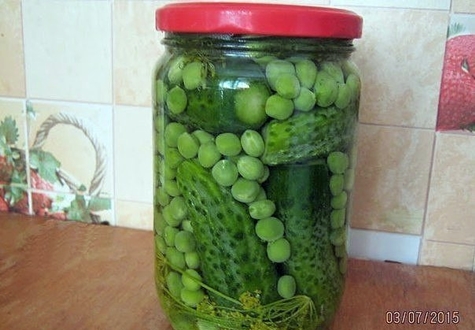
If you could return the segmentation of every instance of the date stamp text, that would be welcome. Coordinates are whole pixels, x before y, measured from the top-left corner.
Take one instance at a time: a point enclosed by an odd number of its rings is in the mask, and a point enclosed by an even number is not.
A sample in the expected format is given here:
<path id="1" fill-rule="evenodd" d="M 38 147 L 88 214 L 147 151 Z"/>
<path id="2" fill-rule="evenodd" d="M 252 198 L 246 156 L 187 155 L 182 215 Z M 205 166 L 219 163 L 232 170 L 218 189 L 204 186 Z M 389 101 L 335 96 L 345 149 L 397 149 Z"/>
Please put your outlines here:
<path id="1" fill-rule="evenodd" d="M 392 310 L 386 312 L 385 317 L 386 324 L 434 324 L 439 325 L 456 324 L 460 323 L 460 315 L 459 311 L 445 311 L 411 310 Z"/>

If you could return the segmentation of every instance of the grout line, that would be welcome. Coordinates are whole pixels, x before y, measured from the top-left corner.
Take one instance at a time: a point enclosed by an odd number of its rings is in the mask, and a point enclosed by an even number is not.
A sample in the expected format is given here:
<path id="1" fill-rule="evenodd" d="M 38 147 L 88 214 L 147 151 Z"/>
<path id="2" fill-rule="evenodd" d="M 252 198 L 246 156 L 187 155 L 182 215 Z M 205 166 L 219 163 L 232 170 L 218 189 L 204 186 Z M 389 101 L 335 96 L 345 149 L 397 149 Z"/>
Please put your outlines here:
<path id="1" fill-rule="evenodd" d="M 385 127 L 392 128 L 412 129 L 414 129 L 426 131 L 434 131 L 437 129 L 434 127 L 419 127 L 415 126 L 399 125 L 390 124 L 380 123 L 373 123 L 369 122 L 359 121 L 359 125 L 360 124 L 371 126 Z"/>
<path id="2" fill-rule="evenodd" d="M 115 43 L 116 39 L 114 34 L 115 14 L 115 0 L 110 0 L 110 6 L 111 24 L 110 29 L 111 45 L 110 43 L 111 61 L 110 63 L 111 67 L 111 111 L 112 127 L 111 131 L 112 137 L 112 145 L 110 159 L 112 163 L 110 166 L 112 172 L 111 174 L 112 178 L 111 189 L 111 218 L 110 225 L 117 226 L 117 208 L 116 197 L 117 193 L 116 188 L 116 171 L 115 167 L 116 161 L 116 154 L 115 150 L 116 142 L 116 136 L 115 113 L 116 104 L 115 77 L 114 67 L 115 55 Z"/>
<path id="3" fill-rule="evenodd" d="M 464 246 L 469 247 L 474 247 L 475 249 L 475 244 L 466 243 L 462 242 L 457 242 L 441 240 L 427 239 L 429 240 L 425 240 L 429 242 L 439 243 L 448 244 Z"/>
<path id="4" fill-rule="evenodd" d="M 27 73 L 30 70 L 27 70 L 26 55 L 25 29 L 24 10 L 24 5 L 25 1 L 21 0 L 20 7 L 21 14 L 22 32 L 23 59 L 23 63 L 24 73 L 23 77 L 25 89 L 25 96 L 23 99 L 23 117 L 24 119 L 23 124 L 25 137 L 25 161 L 27 185 L 28 211 L 29 215 L 34 215 L 33 204 L 33 200 L 31 188 L 30 161 L 29 153 L 30 149 L 30 120 L 28 116 L 27 109 L 27 105 L 29 101 L 29 93 L 27 81 Z"/>
<path id="5" fill-rule="evenodd" d="M 438 136 L 437 132 L 434 132 L 434 137 L 432 146 L 429 175 L 427 185 L 427 190 L 424 205 L 425 205 L 423 218 L 421 230 L 421 243 L 419 247 L 418 258 L 418 263 L 419 265 L 421 260 L 422 254 L 422 247 L 424 243 L 425 239 L 425 229 L 427 222 L 429 203 L 431 188 L 432 179 L 434 168 L 436 148 Z"/>

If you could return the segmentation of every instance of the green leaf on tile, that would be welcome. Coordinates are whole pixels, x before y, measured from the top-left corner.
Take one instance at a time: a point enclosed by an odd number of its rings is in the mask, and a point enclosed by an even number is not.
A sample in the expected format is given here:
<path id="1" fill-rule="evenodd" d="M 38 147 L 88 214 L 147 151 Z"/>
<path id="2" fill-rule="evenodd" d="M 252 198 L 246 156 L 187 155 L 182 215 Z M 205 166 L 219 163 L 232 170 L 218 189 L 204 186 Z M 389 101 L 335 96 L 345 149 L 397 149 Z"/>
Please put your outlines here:
<path id="1" fill-rule="evenodd" d="M 7 116 L 0 124 L 0 136 L 4 137 L 4 140 L 7 145 L 14 145 L 17 141 L 19 136 L 18 129 L 16 125 L 16 121 L 11 116 Z"/>
<path id="2" fill-rule="evenodd" d="M 104 198 L 95 197 L 91 197 L 88 207 L 90 211 L 98 211 L 109 210 L 111 207 L 111 203 L 110 199 Z"/>
<path id="3" fill-rule="evenodd" d="M 5 193 L 4 197 L 7 202 L 8 200 L 9 205 L 14 205 L 18 202 L 23 199 L 25 192 L 26 194 L 26 189 L 22 187 L 14 186 L 6 186 L 4 187 Z"/>
<path id="4" fill-rule="evenodd" d="M 73 220 L 85 222 L 91 222 L 91 219 L 89 211 L 87 207 L 85 198 L 81 195 L 76 195 L 76 199 L 72 201 L 70 207 L 67 212 L 67 217 L 69 220 Z"/>
<path id="5" fill-rule="evenodd" d="M 37 169 L 40 176 L 45 180 L 51 183 L 55 183 L 59 181 L 57 174 L 57 169 L 62 165 L 51 153 L 44 151 L 40 149 L 35 149 L 30 151 L 30 165 L 33 169 Z"/>

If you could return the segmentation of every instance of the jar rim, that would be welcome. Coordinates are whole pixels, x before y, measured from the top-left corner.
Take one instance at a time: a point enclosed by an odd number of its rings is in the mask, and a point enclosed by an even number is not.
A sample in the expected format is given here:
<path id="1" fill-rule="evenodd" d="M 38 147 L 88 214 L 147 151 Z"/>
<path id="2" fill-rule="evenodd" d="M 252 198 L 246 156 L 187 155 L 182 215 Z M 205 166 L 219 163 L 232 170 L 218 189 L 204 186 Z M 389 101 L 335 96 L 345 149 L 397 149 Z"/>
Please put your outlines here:
<path id="1" fill-rule="evenodd" d="M 361 38 L 363 21 L 362 17 L 353 12 L 347 10 L 334 8 L 283 4 L 217 2 L 190 2 L 182 3 L 168 4 L 156 10 L 156 29 L 161 31 L 170 32 L 195 33 L 216 33 L 258 35 L 300 37 L 309 37 L 347 39 Z"/>

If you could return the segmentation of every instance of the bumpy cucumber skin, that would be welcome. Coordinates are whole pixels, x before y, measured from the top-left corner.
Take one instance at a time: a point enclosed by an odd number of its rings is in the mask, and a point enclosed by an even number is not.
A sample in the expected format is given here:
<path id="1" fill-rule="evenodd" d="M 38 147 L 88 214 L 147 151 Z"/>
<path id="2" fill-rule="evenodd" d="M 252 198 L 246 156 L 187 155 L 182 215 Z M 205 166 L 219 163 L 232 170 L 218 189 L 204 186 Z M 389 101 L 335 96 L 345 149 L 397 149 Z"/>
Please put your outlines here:
<path id="1" fill-rule="evenodd" d="M 213 61 L 213 66 L 208 67 L 208 72 L 205 83 L 199 88 L 192 90 L 185 90 L 187 97 L 187 105 L 185 111 L 179 114 L 175 114 L 165 106 L 165 111 L 170 118 L 188 126 L 202 129 L 210 133 L 217 134 L 224 132 L 241 133 L 248 129 L 259 129 L 267 119 L 263 117 L 261 121 L 251 124 L 241 121 L 238 117 L 235 110 L 236 100 L 240 92 L 251 87 L 259 91 L 264 95 L 270 94 L 270 90 L 266 82 L 264 74 L 261 68 L 255 63 L 248 59 L 228 59 L 227 61 L 221 60 Z M 250 106 L 248 111 L 258 111 Z M 248 104 L 252 105 L 251 99 Z"/>
<path id="2" fill-rule="evenodd" d="M 291 257 L 284 265 L 285 273 L 293 276 L 297 284 L 297 294 L 307 295 L 314 301 L 317 311 L 322 313 L 326 324 L 331 320 L 339 304 L 344 288 L 344 276 L 340 273 L 338 259 L 335 255 L 333 246 L 330 240 L 331 228 L 330 220 L 331 208 L 330 203 L 331 193 L 329 189 L 329 175 L 327 165 L 323 163 L 308 165 L 286 165 L 276 166 L 271 173 L 266 185 L 267 197 L 275 202 L 277 210 L 275 215 L 284 222 L 286 239 L 290 242 L 292 249 Z"/>
<path id="3" fill-rule="evenodd" d="M 203 279 L 206 284 L 227 296 L 237 299 L 243 292 L 250 292 L 261 291 L 261 300 L 264 304 L 278 299 L 276 287 L 277 288 L 278 275 L 272 262 L 267 258 L 265 246 L 254 233 L 254 222 L 247 211 L 247 207 L 234 199 L 228 189 L 217 184 L 209 171 L 193 160 L 186 160 L 177 169 L 177 181 L 189 210 L 194 233 L 197 243 L 197 251 L 200 256 Z M 226 306 L 232 305 L 229 301 L 217 295 L 211 294 L 211 298 L 219 305 Z"/>
<path id="4" fill-rule="evenodd" d="M 300 112 L 291 117 L 286 120 L 274 120 L 265 125 L 263 131 L 263 135 L 265 143 L 265 150 L 261 160 L 266 164 L 271 165 L 286 164 L 305 161 L 314 158 L 318 158 L 336 150 L 346 150 L 346 149 L 353 137 L 356 124 L 357 113 L 352 106 L 342 110 L 333 106 L 328 108 L 317 108 L 309 112 Z"/>

